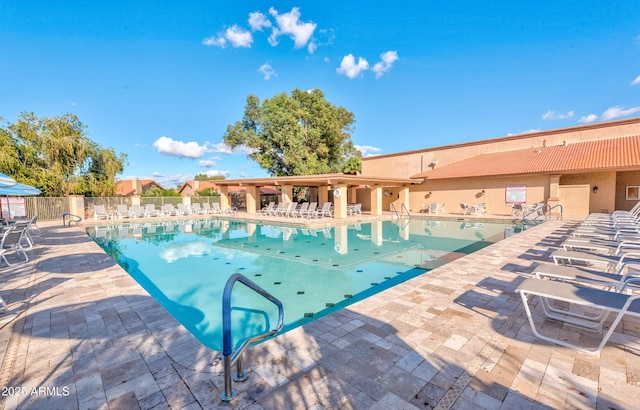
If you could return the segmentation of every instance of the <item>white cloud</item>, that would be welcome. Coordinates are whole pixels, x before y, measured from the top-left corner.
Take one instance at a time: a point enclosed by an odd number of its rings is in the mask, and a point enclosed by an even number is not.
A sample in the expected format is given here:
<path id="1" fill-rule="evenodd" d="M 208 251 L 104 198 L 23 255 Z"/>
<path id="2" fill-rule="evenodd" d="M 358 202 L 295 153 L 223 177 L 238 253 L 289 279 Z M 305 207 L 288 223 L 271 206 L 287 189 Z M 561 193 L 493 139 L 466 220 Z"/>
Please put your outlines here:
<path id="1" fill-rule="evenodd" d="M 223 176 L 226 178 L 228 178 L 231 174 L 231 172 L 227 170 L 223 171 L 217 170 L 208 170 L 210 171 L 206 171 L 205 174 L 210 177 L 219 176 Z"/>
<path id="2" fill-rule="evenodd" d="M 564 114 L 562 113 L 556 113 L 555 111 L 549 110 L 542 117 L 543 120 L 549 120 L 566 119 L 570 118 L 574 116 L 574 112 L 571 110 Z"/>
<path id="3" fill-rule="evenodd" d="M 227 40 L 222 36 L 210 36 L 212 37 L 205 38 L 202 43 L 203 45 L 208 46 L 216 46 L 221 48 L 225 48 Z"/>
<path id="4" fill-rule="evenodd" d="M 290 12 L 280 14 L 272 6 L 269 10 L 269 12 L 276 20 L 278 27 L 273 29 L 271 36 L 269 38 L 269 43 L 273 46 L 278 45 L 278 37 L 281 35 L 288 35 L 294 42 L 294 48 L 302 48 L 309 42 L 317 26 L 317 24 L 310 22 L 304 23 L 300 21 L 300 12 L 298 7 L 293 7 Z"/>
<path id="5" fill-rule="evenodd" d="M 195 142 L 188 142 L 176 141 L 168 137 L 162 136 L 152 144 L 159 153 L 166 155 L 196 159 L 202 157 L 207 150 L 207 145 L 200 145 Z"/>
<path id="6" fill-rule="evenodd" d="M 630 85 L 640 85 L 640 75 L 634 79 L 631 83 Z"/>
<path id="7" fill-rule="evenodd" d="M 590 115 L 582 116 L 578 121 L 578 123 L 589 123 L 593 122 L 597 120 L 598 116 L 594 114 L 588 114 Z"/>
<path id="8" fill-rule="evenodd" d="M 373 66 L 372 70 L 375 74 L 376 80 L 389 71 L 392 67 L 394 62 L 399 59 L 397 51 L 388 51 L 381 54 L 381 61 L 377 63 Z"/>
<path id="9" fill-rule="evenodd" d="M 248 31 L 243 29 L 236 25 L 234 25 L 227 29 L 223 35 L 212 36 L 204 39 L 202 44 L 206 46 L 216 46 L 224 49 L 229 41 L 234 48 L 244 47 L 245 48 L 250 48 L 253 41 L 252 34 Z"/>
<path id="10" fill-rule="evenodd" d="M 154 171 L 152 174 L 153 177 L 156 178 L 160 178 L 164 176 L 163 174 L 157 171 Z"/>
<path id="11" fill-rule="evenodd" d="M 360 75 L 361 72 L 367 70 L 369 67 L 367 60 L 361 57 L 358 58 L 358 62 L 356 65 L 354 54 L 348 54 L 350 55 L 344 56 L 340 64 L 340 67 L 335 70 L 340 74 L 343 74 L 352 79 Z"/>
<path id="12" fill-rule="evenodd" d="M 354 145 L 355 148 L 361 152 L 363 156 L 371 156 L 382 151 L 382 149 L 377 147 L 364 145 Z"/>
<path id="13" fill-rule="evenodd" d="M 228 145 L 224 143 L 220 143 L 216 144 L 212 144 L 210 149 L 209 152 L 214 152 L 226 154 L 232 154 L 236 151 Z"/>
<path id="14" fill-rule="evenodd" d="M 277 77 L 277 74 L 270 64 L 266 63 L 261 66 L 260 67 L 257 71 L 263 74 L 265 80 L 269 80 L 272 77 Z"/>
<path id="15" fill-rule="evenodd" d="M 606 110 L 602 115 L 600 119 L 603 121 L 605 121 L 613 119 L 630 115 L 635 113 L 640 112 L 640 107 L 633 107 L 628 109 L 624 109 L 624 107 L 616 106 L 617 107 L 612 107 Z"/>
<path id="16" fill-rule="evenodd" d="M 250 26 L 253 31 L 262 31 L 263 28 L 267 28 L 272 26 L 271 22 L 266 15 L 260 12 L 253 12 L 249 14 L 249 19 L 248 21 Z"/>
<path id="17" fill-rule="evenodd" d="M 199 162 L 199 166 L 201 167 L 208 168 L 212 168 L 217 166 L 216 162 L 212 159 L 207 159 L 209 160 L 200 160 Z"/>
<path id="18" fill-rule="evenodd" d="M 252 33 L 241 28 L 236 25 L 234 25 L 227 29 L 225 33 L 225 38 L 232 43 L 233 47 L 241 47 L 250 48 L 253 41 Z"/>

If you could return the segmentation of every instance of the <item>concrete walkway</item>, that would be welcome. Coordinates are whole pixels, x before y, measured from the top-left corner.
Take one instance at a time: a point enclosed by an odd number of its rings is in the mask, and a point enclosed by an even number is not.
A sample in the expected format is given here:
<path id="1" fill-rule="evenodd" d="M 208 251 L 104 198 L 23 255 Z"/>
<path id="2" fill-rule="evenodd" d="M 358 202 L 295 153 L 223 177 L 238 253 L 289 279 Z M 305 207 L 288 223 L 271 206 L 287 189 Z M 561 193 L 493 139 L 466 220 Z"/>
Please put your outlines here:
<path id="1" fill-rule="evenodd" d="M 35 247 L 28 251 L 31 262 L 13 267 L 0 266 L 0 294 L 8 304 L 8 312 L 0 315 L 0 350 L 2 365 L 0 376 L 0 407 L 6 409 L 205 409 L 214 408 L 261 409 L 415 409 L 580 408 L 617 409 L 637 407 L 640 396 L 640 320 L 625 319 L 600 356 L 591 356 L 534 339 L 515 288 L 537 261 L 545 261 L 574 225 L 570 222 L 549 222 L 457 260 L 251 349 L 245 357 L 250 377 L 243 383 L 233 383 L 239 394 L 229 405 L 218 398 L 223 387 L 221 353 L 204 348 L 78 227 L 63 227 L 59 224 L 45 227 Z M 545 330 L 573 341 L 593 342 L 594 334 L 546 321 Z"/>

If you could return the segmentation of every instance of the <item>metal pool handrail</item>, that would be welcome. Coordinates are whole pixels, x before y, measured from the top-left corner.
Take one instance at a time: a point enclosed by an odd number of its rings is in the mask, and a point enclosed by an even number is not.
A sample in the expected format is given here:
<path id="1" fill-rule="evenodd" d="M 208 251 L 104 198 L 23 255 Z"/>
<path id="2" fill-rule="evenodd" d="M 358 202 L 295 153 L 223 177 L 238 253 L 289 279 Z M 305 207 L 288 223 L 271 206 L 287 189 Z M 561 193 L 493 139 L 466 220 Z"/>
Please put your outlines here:
<path id="1" fill-rule="evenodd" d="M 265 339 L 276 334 L 281 330 L 284 320 L 284 312 L 282 303 L 276 298 L 258 285 L 241 274 L 237 273 L 228 278 L 223 294 L 223 344 L 224 378 L 225 386 L 224 391 L 220 396 L 221 400 L 225 401 L 229 401 L 236 397 L 236 392 L 232 387 L 231 368 L 235 362 L 237 365 L 236 373 L 232 378 L 236 381 L 243 381 L 247 379 L 247 375 L 242 368 L 242 362 L 240 358 L 242 354 L 251 344 Z M 244 339 L 237 350 L 233 353 L 231 322 L 231 296 L 233 287 L 236 282 L 240 282 L 273 303 L 278 307 L 278 320 L 276 328 L 267 332 Z"/>

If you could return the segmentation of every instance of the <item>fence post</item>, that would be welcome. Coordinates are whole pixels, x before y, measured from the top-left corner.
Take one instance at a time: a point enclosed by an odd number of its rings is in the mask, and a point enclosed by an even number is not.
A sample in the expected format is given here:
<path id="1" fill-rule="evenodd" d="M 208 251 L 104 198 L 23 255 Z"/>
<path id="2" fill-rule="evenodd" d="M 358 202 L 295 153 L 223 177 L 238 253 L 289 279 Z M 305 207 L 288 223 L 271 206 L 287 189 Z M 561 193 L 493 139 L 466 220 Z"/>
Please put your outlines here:
<path id="1" fill-rule="evenodd" d="M 71 214 L 80 216 L 84 219 L 86 219 L 85 208 L 84 204 L 85 200 L 84 196 L 78 195 L 69 195 L 69 208 Z"/>

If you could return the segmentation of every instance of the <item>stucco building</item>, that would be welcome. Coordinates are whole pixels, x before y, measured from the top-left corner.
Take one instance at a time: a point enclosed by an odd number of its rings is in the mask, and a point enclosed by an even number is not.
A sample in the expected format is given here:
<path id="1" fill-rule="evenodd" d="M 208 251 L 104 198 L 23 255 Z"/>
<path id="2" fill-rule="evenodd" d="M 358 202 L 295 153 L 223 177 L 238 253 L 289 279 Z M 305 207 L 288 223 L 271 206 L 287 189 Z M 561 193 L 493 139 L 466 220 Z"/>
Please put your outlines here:
<path id="1" fill-rule="evenodd" d="M 386 189 L 383 198 L 383 208 L 389 210 L 392 202 L 398 207 L 400 202 L 408 203 L 411 211 L 419 212 L 432 203 L 445 204 L 446 213 L 459 213 L 461 203 L 473 204 L 484 203 L 488 214 L 511 215 L 512 203 L 536 203 L 561 204 L 566 217 L 583 217 L 592 212 L 611 212 L 617 209 L 629 209 L 639 200 L 640 172 L 640 118 L 628 119 L 525 134 L 363 158 L 362 175 L 385 175 L 391 177 L 408 177 L 420 182 L 409 185 L 408 202 L 405 196 L 398 197 L 399 189 Z M 358 191 L 358 201 L 363 202 L 363 209 L 367 209 L 369 195 L 364 189 Z"/>

